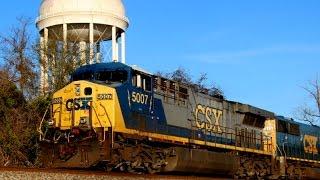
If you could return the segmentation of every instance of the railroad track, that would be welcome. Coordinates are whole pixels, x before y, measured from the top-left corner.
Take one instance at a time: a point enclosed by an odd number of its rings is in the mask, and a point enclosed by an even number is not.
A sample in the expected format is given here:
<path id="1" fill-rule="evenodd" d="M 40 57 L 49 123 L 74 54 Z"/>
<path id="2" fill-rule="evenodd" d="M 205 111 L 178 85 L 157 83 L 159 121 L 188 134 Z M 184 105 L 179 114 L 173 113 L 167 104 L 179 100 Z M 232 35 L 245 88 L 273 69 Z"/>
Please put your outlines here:
<path id="1" fill-rule="evenodd" d="M 134 180 L 157 179 L 166 179 L 179 180 L 181 179 L 200 180 L 223 179 L 218 177 L 211 177 L 184 175 L 173 174 L 167 175 L 158 175 L 134 174 L 118 172 L 107 172 L 95 170 L 71 169 L 55 169 L 49 168 L 51 169 L 45 168 L 47 169 L 41 168 L 20 168 L 4 167 L 0 167 L 0 179 L 41 179 L 71 179 L 91 179 L 98 180 L 102 179 L 119 180 L 129 180 L 134 179 Z M 223 178 L 226 179 L 228 178 Z"/>

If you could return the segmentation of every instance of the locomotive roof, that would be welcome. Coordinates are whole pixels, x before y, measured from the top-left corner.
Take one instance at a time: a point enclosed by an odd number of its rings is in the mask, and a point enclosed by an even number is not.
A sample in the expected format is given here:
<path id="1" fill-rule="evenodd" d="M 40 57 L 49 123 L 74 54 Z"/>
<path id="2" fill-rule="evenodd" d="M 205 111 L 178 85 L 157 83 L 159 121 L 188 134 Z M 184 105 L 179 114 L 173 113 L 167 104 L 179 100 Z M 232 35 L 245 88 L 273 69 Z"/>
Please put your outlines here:
<path id="1" fill-rule="evenodd" d="M 305 132 L 312 134 L 314 134 L 315 135 L 320 133 L 320 127 L 315 125 L 312 125 L 296 121 L 294 119 L 285 117 L 283 116 L 276 116 L 276 119 L 279 120 L 294 124 L 296 124 L 300 126 L 300 129 L 302 129 L 304 133 Z"/>
<path id="2" fill-rule="evenodd" d="M 97 71 L 107 69 L 123 69 L 127 70 L 131 69 L 131 67 L 122 63 L 118 62 L 111 62 L 109 63 L 101 63 L 88 65 L 82 66 L 76 69 L 74 73 L 74 74 L 81 73 L 85 71 Z"/>
<path id="3" fill-rule="evenodd" d="M 152 75 L 153 74 L 148 71 L 136 65 L 132 65 L 131 68 L 138 71 L 142 72 L 146 74 Z"/>
<path id="4" fill-rule="evenodd" d="M 265 117 L 270 118 L 274 118 L 275 116 L 275 114 L 273 112 L 250 105 L 241 103 L 239 102 L 225 100 L 231 104 L 233 104 L 237 107 L 237 111 L 243 113 L 249 113 L 254 114 Z"/>
<path id="5" fill-rule="evenodd" d="M 297 121 L 292 118 L 285 117 L 283 116 L 278 116 L 280 115 L 276 116 L 277 121 L 278 120 L 281 120 L 287 122 L 299 125 L 308 125 L 310 124 L 305 124 L 307 123 Z M 316 125 L 311 125 L 318 128 L 320 128 L 320 127 Z"/>
<path id="6" fill-rule="evenodd" d="M 108 63 L 101 63 L 88 65 L 82 66 L 76 69 L 74 73 L 74 74 L 79 73 L 81 73 L 85 71 L 91 71 L 95 72 L 96 71 L 100 71 L 106 69 L 123 69 L 128 70 L 133 69 L 141 72 L 147 74 L 151 75 L 153 74 L 135 65 L 129 66 L 125 64 L 118 62 L 110 62 Z"/>

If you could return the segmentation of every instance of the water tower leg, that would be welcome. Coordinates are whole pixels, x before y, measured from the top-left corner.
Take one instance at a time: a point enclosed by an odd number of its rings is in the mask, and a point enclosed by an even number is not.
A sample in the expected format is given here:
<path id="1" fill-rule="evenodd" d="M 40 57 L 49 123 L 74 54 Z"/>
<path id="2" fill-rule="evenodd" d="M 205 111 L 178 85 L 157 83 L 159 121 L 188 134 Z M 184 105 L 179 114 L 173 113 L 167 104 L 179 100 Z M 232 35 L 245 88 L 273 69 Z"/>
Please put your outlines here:
<path id="1" fill-rule="evenodd" d="M 48 88 L 49 84 L 48 86 L 48 75 L 49 69 L 48 58 L 47 53 L 48 55 L 48 38 L 49 34 L 48 32 L 48 28 L 44 28 L 44 40 L 43 38 L 44 46 L 44 54 L 43 58 L 44 58 L 43 60 L 45 68 L 44 71 L 44 79 L 43 88 L 45 93 L 47 93 L 49 89 Z"/>
<path id="2" fill-rule="evenodd" d="M 87 64 L 86 59 L 86 46 L 87 46 L 85 41 L 81 41 L 79 44 L 80 48 L 80 63 L 82 66 Z"/>
<path id="3" fill-rule="evenodd" d="M 118 39 L 116 39 L 116 49 L 115 50 L 117 62 L 119 62 L 119 46 Z"/>
<path id="4" fill-rule="evenodd" d="M 44 46 L 44 38 L 42 35 L 40 38 L 40 56 L 41 60 L 40 67 L 40 80 L 39 91 L 41 95 L 44 95 L 44 74 L 45 76 L 44 68 L 45 64 L 44 63 L 44 53 L 45 55 Z"/>
<path id="5" fill-rule="evenodd" d="M 101 48 L 100 44 L 101 46 L 100 42 L 97 42 L 96 51 L 97 49 L 96 58 L 96 63 L 101 63 L 101 54 L 100 53 L 101 49 L 99 48 Z"/>
<path id="6" fill-rule="evenodd" d="M 125 64 L 126 62 L 126 48 L 125 50 L 126 46 L 126 36 L 125 32 L 122 32 L 121 37 L 121 55 L 122 63 Z"/>
<path id="7" fill-rule="evenodd" d="M 56 83 L 56 78 L 55 78 L 57 70 L 56 67 L 56 61 L 55 54 L 52 54 L 52 58 L 50 59 L 51 63 L 50 64 L 51 77 L 51 81 L 52 82 L 48 83 L 48 87 L 50 90 L 54 90 L 55 86 L 54 86 Z"/>
<path id="8" fill-rule="evenodd" d="M 67 24 L 63 24 L 63 48 L 65 58 L 67 55 L 66 56 L 67 50 L 67 40 L 68 36 L 67 38 L 67 32 L 68 28 Z"/>
<path id="9" fill-rule="evenodd" d="M 90 23 L 89 29 L 89 33 L 90 49 L 90 58 L 89 63 L 92 64 L 93 64 L 94 56 L 94 24 L 92 23 Z"/>
<path id="10" fill-rule="evenodd" d="M 114 62 L 118 62 L 117 55 L 117 41 L 116 32 L 116 28 L 114 25 L 112 28 L 112 59 Z"/>

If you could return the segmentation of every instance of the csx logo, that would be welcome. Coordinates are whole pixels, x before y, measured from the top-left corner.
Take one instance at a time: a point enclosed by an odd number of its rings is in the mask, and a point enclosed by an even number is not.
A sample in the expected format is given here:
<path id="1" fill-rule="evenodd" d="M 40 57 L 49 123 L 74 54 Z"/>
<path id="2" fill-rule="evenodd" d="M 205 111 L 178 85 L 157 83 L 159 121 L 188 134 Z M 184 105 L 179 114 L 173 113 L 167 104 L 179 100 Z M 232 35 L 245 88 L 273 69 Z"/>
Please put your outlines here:
<path id="1" fill-rule="evenodd" d="M 209 107 L 201 105 L 197 105 L 196 109 L 195 110 L 195 119 L 197 128 L 202 129 L 206 129 L 207 132 L 217 132 L 221 133 L 222 131 L 220 126 L 220 122 L 222 119 L 222 117 L 223 111 Z"/>
<path id="2" fill-rule="evenodd" d="M 82 110 L 89 109 L 90 107 L 89 102 L 93 99 L 91 98 L 80 98 L 76 99 L 68 99 L 66 102 L 66 107 L 67 111 L 78 110 Z"/>
<path id="3" fill-rule="evenodd" d="M 305 152 L 309 153 L 318 154 L 317 143 L 318 145 L 318 138 L 313 136 L 307 135 L 305 135 L 304 138 L 304 148 Z"/>

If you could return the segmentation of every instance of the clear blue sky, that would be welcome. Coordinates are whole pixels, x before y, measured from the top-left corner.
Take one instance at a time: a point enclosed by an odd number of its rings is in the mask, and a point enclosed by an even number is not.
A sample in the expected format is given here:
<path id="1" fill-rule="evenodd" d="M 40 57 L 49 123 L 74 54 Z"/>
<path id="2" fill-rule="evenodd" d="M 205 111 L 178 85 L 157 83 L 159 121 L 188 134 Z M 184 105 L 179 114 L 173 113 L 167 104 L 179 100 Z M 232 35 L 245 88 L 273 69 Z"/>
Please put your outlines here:
<path id="1" fill-rule="evenodd" d="M 131 23 L 128 32 L 127 57 L 128 63 L 139 65 L 152 72 L 160 71 L 171 71 L 180 66 L 185 67 L 196 77 L 202 72 L 206 72 L 211 81 L 214 81 L 222 87 L 228 99 L 234 100 L 264 108 L 282 115 L 291 116 L 296 107 L 304 103 L 308 98 L 300 86 L 305 85 L 307 81 L 315 78 L 320 71 L 320 0 L 290 0 L 285 1 L 273 0 L 244 0 L 240 1 L 230 0 L 130 0 L 124 0 Z M 0 13 L 0 33 L 5 34 L 16 21 L 15 18 L 22 15 L 35 19 L 40 2 L 36 0 L 23 1 L 19 0 L 2 1 L 2 7 Z"/>

